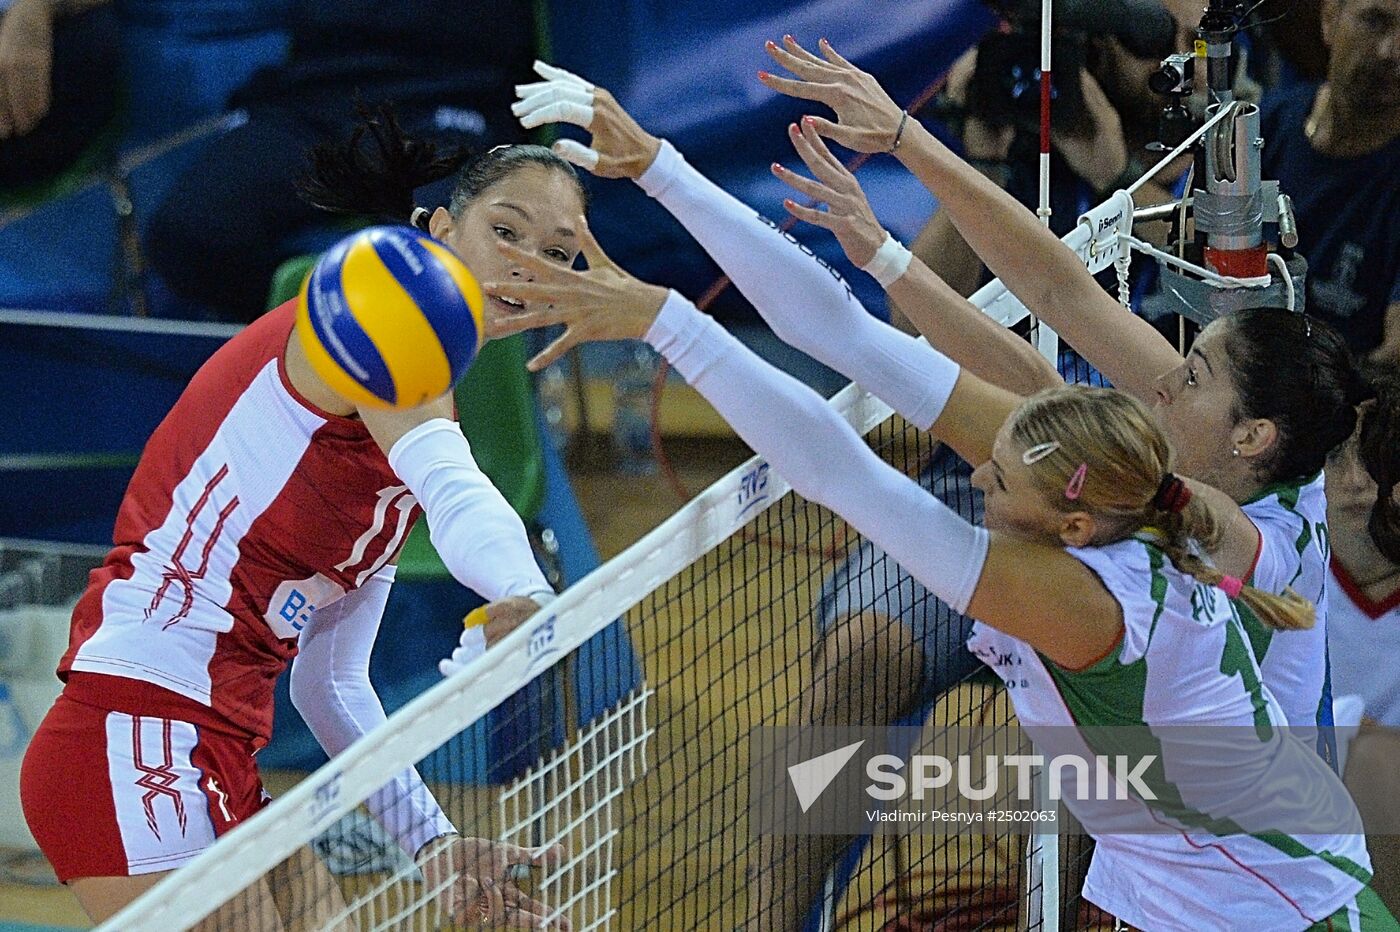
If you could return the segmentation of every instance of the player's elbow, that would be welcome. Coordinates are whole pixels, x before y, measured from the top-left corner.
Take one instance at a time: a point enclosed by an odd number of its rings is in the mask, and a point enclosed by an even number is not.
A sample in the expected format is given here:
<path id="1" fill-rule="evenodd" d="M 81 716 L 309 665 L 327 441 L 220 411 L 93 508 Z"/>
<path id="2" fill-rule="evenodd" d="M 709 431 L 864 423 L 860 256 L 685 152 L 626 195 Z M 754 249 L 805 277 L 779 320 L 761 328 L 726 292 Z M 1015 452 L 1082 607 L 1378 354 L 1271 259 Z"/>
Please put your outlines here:
<path id="1" fill-rule="evenodd" d="M 807 426 L 803 432 L 809 436 L 824 437 L 826 442 L 783 445 L 781 449 L 781 463 L 770 457 L 770 461 L 797 494 L 813 502 L 829 506 L 833 482 L 841 471 L 841 464 L 857 462 L 859 452 L 851 448 L 851 443 L 862 444 L 818 395 L 810 393 L 799 399 L 799 409 L 793 413 Z"/>
<path id="2" fill-rule="evenodd" d="M 1027 345 L 1028 352 L 1022 354 L 1019 377 L 1020 385 L 1013 389 L 1019 394 L 1027 397 L 1044 389 L 1064 386 L 1065 381 L 1054 364 L 1042 354 Z"/>
<path id="3" fill-rule="evenodd" d="M 347 697 L 356 696 L 363 692 L 374 692 L 366 672 L 362 675 L 337 674 L 314 665 L 293 664 L 289 680 L 289 691 L 293 706 L 315 733 L 321 731 L 320 725 L 347 716 L 342 713 Z"/>

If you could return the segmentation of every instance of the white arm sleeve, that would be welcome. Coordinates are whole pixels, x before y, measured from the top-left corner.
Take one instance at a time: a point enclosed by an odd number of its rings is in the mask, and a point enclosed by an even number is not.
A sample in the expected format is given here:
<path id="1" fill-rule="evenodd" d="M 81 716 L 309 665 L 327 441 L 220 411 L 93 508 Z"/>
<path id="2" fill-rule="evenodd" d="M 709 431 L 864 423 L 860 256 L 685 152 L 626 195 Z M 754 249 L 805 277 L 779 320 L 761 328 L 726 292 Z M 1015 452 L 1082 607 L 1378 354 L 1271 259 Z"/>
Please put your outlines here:
<path id="1" fill-rule="evenodd" d="M 386 720 L 386 715 L 369 679 L 369 660 L 396 569 L 390 564 L 369 578 L 360 588 L 316 612 L 300 638 L 299 651 L 293 663 L 290 682 L 291 699 L 326 753 L 333 757 Z M 397 841 L 410 858 L 430 839 L 455 830 L 414 768 L 405 769 L 365 801 L 371 813 Z"/>
<path id="2" fill-rule="evenodd" d="M 940 352 L 871 316 L 838 273 L 762 215 L 724 191 L 691 167 L 674 147 L 664 140 L 655 161 L 636 182 L 684 225 L 784 341 L 862 385 L 924 431 L 938 419 L 957 379 L 959 367 Z"/>
<path id="3" fill-rule="evenodd" d="M 769 366 L 683 297 L 672 291 L 646 338 L 712 404 L 745 441 L 803 496 L 830 508 L 873 541 L 924 586 L 956 611 L 965 611 L 984 567 L 989 541 L 987 530 L 970 524 L 873 453 L 850 426 L 807 386 Z"/>
<path id="4" fill-rule="evenodd" d="M 430 537 L 443 562 L 457 580 L 489 601 L 513 596 L 552 592 L 533 556 L 522 520 L 473 460 L 468 442 L 455 422 L 436 417 L 414 427 L 394 444 L 388 455 L 389 464 L 423 506 L 430 529 Z"/>

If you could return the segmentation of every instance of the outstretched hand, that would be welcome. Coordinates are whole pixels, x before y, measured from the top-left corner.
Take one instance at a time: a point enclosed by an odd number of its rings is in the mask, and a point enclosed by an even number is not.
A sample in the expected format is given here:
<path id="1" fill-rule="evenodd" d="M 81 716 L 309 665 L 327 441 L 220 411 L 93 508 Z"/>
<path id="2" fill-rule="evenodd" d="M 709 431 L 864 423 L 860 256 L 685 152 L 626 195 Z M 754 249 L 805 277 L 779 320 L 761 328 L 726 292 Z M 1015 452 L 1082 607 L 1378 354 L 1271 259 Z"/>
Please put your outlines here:
<path id="1" fill-rule="evenodd" d="M 452 676 L 482 655 L 487 650 L 536 614 L 542 606 L 533 598 L 526 596 L 512 596 L 474 608 L 463 620 L 463 630 L 457 646 L 449 657 L 439 661 L 438 669 L 443 677 Z"/>
<path id="2" fill-rule="evenodd" d="M 838 123 L 819 117 L 811 117 L 811 124 L 820 134 L 856 151 L 871 153 L 892 151 L 904 113 L 871 75 L 857 68 L 837 53 L 824 38 L 819 42 L 822 58 L 806 50 L 790 36 L 784 36 L 782 46 L 770 41 L 764 46 L 769 55 L 780 65 L 795 75 L 796 79 L 783 78 L 761 71 L 758 76 L 765 85 L 785 95 L 827 104 L 836 114 Z"/>
<path id="3" fill-rule="evenodd" d="M 797 174 L 778 163 L 773 163 L 772 172 L 783 182 L 814 201 L 828 204 L 828 210 L 824 211 L 785 199 L 784 206 L 795 218 L 832 231 L 849 259 L 860 268 L 868 265 L 887 235 L 872 211 L 864 192 L 855 178 L 832 154 L 813 126 L 789 125 L 789 135 L 798 154 L 815 176 L 815 181 Z"/>
<path id="4" fill-rule="evenodd" d="M 483 283 L 485 293 L 516 299 L 541 309 L 515 315 L 501 322 L 501 335 L 560 324 L 567 326 L 565 332 L 526 365 L 532 372 L 541 370 L 579 344 L 603 340 L 640 339 L 649 330 L 667 296 L 666 289 L 639 281 L 609 259 L 590 232 L 583 217 L 577 218 L 582 253 L 589 267 L 578 271 L 540 258 L 502 241 L 496 247 L 527 274 L 528 278 Z"/>
<path id="5" fill-rule="evenodd" d="M 660 140 L 645 131 L 609 92 L 563 69 L 536 60 L 533 70 L 545 80 L 515 86 L 515 92 L 520 99 L 512 105 L 512 112 L 527 130 L 548 123 L 569 123 L 590 131 L 593 137 L 587 146 L 574 140 L 561 139 L 552 146 L 557 155 L 603 178 L 637 178 L 652 164 L 660 147 Z"/>
<path id="6" fill-rule="evenodd" d="M 570 929 L 568 918 L 561 916 L 550 921 L 550 908 L 531 897 L 518 886 L 518 881 L 530 875 L 532 868 L 554 868 L 562 862 L 564 851 L 560 845 L 537 848 L 527 848 L 486 839 L 449 835 L 429 844 L 417 857 L 427 885 L 438 892 L 438 907 L 451 924 L 479 928 L 535 929 L 539 928 Z"/>

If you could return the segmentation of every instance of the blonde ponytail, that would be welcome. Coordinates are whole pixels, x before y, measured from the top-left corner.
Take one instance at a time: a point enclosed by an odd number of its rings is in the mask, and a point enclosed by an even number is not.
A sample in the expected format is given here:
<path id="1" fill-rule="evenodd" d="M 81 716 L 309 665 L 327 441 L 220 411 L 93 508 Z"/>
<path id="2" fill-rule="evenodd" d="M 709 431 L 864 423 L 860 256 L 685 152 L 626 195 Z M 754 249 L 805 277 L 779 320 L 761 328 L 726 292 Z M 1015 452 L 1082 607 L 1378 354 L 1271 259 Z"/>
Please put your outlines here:
<path id="1" fill-rule="evenodd" d="M 1162 549 L 1177 570 L 1204 584 L 1224 588 L 1231 599 L 1243 603 L 1268 627 L 1280 630 L 1308 629 L 1315 623 L 1315 607 L 1290 589 L 1278 596 L 1247 586 L 1207 565 L 1192 549 L 1193 545 L 1211 553 L 1220 541 L 1221 524 L 1202 497 L 1193 496 L 1189 484 L 1171 472 L 1172 450 L 1159 425 L 1141 402 L 1111 389 L 1065 386 L 1043 390 L 1025 400 L 1010 423 L 1011 438 L 1022 448 L 1022 460 L 1048 503 L 1062 510 L 1082 510 L 1093 514 L 1100 528 L 1097 543 L 1118 540 L 1148 526 L 1160 531 Z"/>
<path id="2" fill-rule="evenodd" d="M 1158 524 L 1165 533 L 1162 549 L 1174 566 L 1181 572 L 1206 585 L 1222 588 L 1230 598 L 1243 604 L 1267 627 L 1277 630 L 1301 630 L 1313 628 L 1316 618 L 1315 606 L 1288 586 L 1282 594 L 1273 594 L 1245 584 L 1236 577 L 1229 577 L 1209 565 L 1190 549 L 1189 540 L 1208 550 L 1219 540 L 1219 524 L 1214 514 L 1202 498 L 1190 496 L 1185 508 L 1178 512 L 1165 512 Z"/>

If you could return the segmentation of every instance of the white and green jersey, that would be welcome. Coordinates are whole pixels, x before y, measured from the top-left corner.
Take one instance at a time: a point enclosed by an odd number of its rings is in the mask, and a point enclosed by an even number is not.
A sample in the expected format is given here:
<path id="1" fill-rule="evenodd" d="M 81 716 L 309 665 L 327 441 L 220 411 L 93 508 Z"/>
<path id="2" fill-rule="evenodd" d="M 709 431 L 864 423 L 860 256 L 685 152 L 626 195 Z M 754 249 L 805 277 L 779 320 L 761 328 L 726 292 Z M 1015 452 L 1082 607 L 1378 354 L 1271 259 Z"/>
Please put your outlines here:
<path id="1" fill-rule="evenodd" d="M 1030 645 L 978 622 L 968 647 L 1005 680 L 1019 720 L 1047 759 L 1061 753 L 1113 755 L 1149 751 L 1157 757 L 1143 778 L 1155 799 L 1134 791 L 1123 800 L 1063 798 L 1098 841 L 1083 893 L 1090 901 L 1137 928 L 1156 930 L 1249 928 L 1304 930 L 1353 900 L 1371 875 L 1360 818 L 1339 779 L 1309 745 L 1281 727 L 1283 711 L 1265 686 L 1238 612 L 1220 589 L 1202 585 L 1174 568 L 1161 550 L 1146 540 L 1130 539 L 1104 547 L 1067 550 L 1097 575 L 1122 608 L 1125 632 L 1110 655 L 1082 671 L 1068 672 L 1041 657 Z M 1289 834 L 1289 825 L 1330 826 L 1326 834 Z"/>
<path id="2" fill-rule="evenodd" d="M 1259 555 L 1249 582 L 1260 590 L 1280 595 L 1287 586 L 1316 605 L 1316 624 L 1309 630 L 1280 632 L 1262 625 L 1245 606 L 1238 607 L 1266 685 L 1278 700 L 1290 725 L 1300 728 L 1331 724 L 1330 710 L 1322 709 L 1327 675 L 1326 631 L 1328 576 L 1330 549 L 1326 519 L 1326 500 L 1322 472 L 1300 483 L 1271 485 L 1241 506 L 1259 530 L 1261 538 Z"/>

